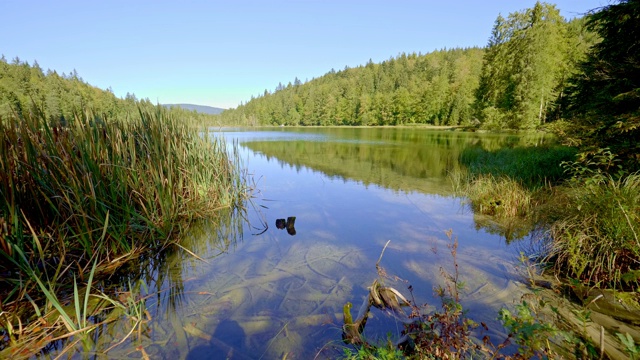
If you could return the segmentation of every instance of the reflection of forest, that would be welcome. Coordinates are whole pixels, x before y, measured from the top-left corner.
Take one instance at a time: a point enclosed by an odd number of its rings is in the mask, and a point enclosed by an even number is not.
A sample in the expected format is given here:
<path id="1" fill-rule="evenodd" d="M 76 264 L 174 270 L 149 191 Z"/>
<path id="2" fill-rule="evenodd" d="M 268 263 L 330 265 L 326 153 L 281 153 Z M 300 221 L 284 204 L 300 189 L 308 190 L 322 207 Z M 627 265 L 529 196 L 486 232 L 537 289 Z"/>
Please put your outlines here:
<path id="1" fill-rule="evenodd" d="M 385 128 L 367 129 L 355 128 L 314 129 L 328 136 L 328 141 L 251 141 L 243 144 L 247 147 L 268 157 L 274 157 L 285 163 L 298 168 L 304 166 L 323 172 L 329 176 L 358 181 L 368 185 L 373 184 L 394 190 L 415 191 L 444 195 L 451 194 L 451 189 L 446 178 L 448 172 L 460 168 L 458 158 L 463 149 L 470 146 L 478 146 L 490 150 L 543 141 L 540 137 L 486 134 L 416 129 L 391 129 Z"/>

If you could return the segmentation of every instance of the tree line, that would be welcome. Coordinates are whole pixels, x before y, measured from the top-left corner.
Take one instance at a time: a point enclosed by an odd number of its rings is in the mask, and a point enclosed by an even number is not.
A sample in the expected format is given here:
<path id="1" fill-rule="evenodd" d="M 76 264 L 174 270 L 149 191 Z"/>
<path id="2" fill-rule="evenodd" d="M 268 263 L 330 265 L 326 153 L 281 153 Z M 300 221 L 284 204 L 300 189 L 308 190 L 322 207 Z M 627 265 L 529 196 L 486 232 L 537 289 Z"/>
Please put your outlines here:
<path id="1" fill-rule="evenodd" d="M 598 37 L 584 27 L 584 19 L 565 20 L 554 5 L 537 2 L 533 8 L 510 14 L 506 19 L 498 15 L 486 48 L 444 49 L 425 54 L 402 54 L 376 65 L 370 61 L 366 65 L 337 71 L 333 70 L 325 75 L 302 84 L 298 79 L 286 86 L 279 84 L 274 92 L 268 91 L 233 110 L 223 113 L 223 122 L 249 125 L 391 125 L 414 124 L 447 125 L 477 125 L 493 129 L 530 129 L 557 118 L 560 114 L 567 80 L 577 71 L 577 63 L 584 58 L 587 50 Z"/>
<path id="2" fill-rule="evenodd" d="M 82 79 L 75 70 L 67 74 L 51 70 L 44 71 L 35 60 L 32 65 L 18 58 L 8 61 L 3 55 L 0 59 L 0 119 L 15 115 L 22 116 L 26 113 L 40 112 L 50 121 L 63 123 L 88 110 L 102 118 L 124 118 L 138 112 L 140 108 L 150 108 L 156 106 L 147 99 L 139 99 L 133 94 L 128 92 L 124 98 L 118 98 L 111 89 L 104 90 L 89 84 Z M 178 107 L 171 107 L 170 111 L 178 115 L 181 120 L 197 123 L 213 123 L 217 119 L 212 115 L 203 114 L 182 109 Z"/>
<path id="3" fill-rule="evenodd" d="M 215 117 L 173 107 L 182 119 L 198 124 L 277 125 L 385 125 L 421 124 L 454 126 L 461 125 L 494 130 L 512 129 L 517 130 L 533 129 L 548 124 L 569 144 L 581 146 L 586 156 L 602 154 L 609 151 L 634 168 L 638 168 L 640 150 L 637 140 L 640 136 L 640 53 L 640 0 L 621 0 L 616 3 L 591 11 L 587 16 L 567 21 L 553 4 L 537 2 L 532 8 L 497 17 L 486 47 L 441 49 L 427 54 L 403 53 L 380 63 L 369 62 L 361 66 L 331 72 L 303 83 L 298 79 L 269 91 Z M 138 99 L 130 93 L 123 99 L 117 98 L 110 89 L 104 90 L 89 85 L 75 72 L 61 75 L 51 69 L 44 72 L 35 61 L 32 65 L 17 58 L 9 62 L 2 56 L 0 60 L 0 119 L 12 113 L 40 111 L 50 119 L 58 121 L 73 118 L 75 113 L 91 109 L 94 113 L 120 117 L 136 112 L 139 106 L 155 106 L 147 99 Z"/>
<path id="4" fill-rule="evenodd" d="M 303 84 L 298 79 L 286 86 L 279 85 L 273 93 L 268 91 L 231 111 L 222 112 L 223 122 L 253 125 L 396 125 L 412 123 L 427 123 L 437 125 L 454 125 L 470 121 L 474 90 L 477 86 L 482 63 L 483 50 L 479 48 L 438 50 L 427 55 L 403 54 L 378 64 L 369 61 L 366 65 L 355 68 L 346 68 L 340 71 L 333 70 L 319 78 L 313 79 Z"/>

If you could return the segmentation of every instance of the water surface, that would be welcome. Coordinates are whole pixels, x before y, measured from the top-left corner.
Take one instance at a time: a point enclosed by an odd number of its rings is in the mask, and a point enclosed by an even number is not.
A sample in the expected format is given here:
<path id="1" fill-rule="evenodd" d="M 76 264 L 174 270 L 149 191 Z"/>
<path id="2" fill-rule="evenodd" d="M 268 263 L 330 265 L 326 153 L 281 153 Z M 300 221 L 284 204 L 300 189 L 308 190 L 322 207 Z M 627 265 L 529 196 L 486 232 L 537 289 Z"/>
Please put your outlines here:
<path id="1" fill-rule="evenodd" d="M 443 282 L 442 270 L 453 271 L 453 259 L 448 247 L 456 238 L 459 244 L 457 259 L 464 287 L 463 303 L 472 318 L 489 323 L 491 336 L 499 336 L 502 328 L 495 320 L 499 308 L 519 300 L 522 289 L 515 274 L 518 245 L 508 245 L 500 235 L 490 233 L 478 225 L 464 198 L 454 196 L 447 174 L 459 167 L 458 156 L 466 147 L 479 146 L 489 149 L 543 141 L 539 138 L 414 129 L 376 128 L 277 128 L 256 130 L 234 129 L 215 134 L 239 143 L 241 156 L 254 181 L 255 191 L 244 212 L 225 214 L 213 224 L 196 226 L 182 244 L 198 255 L 202 261 L 183 251 L 166 256 L 142 277 L 150 293 L 160 292 L 146 301 L 152 320 L 145 325 L 145 332 L 112 350 L 109 355 L 127 357 L 142 348 L 150 358 L 186 358 L 191 359 L 230 358 L 297 359 L 332 358 L 342 353 L 341 329 L 343 304 L 351 301 L 356 309 L 367 295 L 367 288 L 378 276 L 375 266 L 386 243 L 390 241 L 380 263 L 389 276 L 384 281 L 429 310 L 440 306 L 432 288 Z M 381 312 L 376 312 L 364 331 L 367 338 L 385 340 L 388 334 L 396 338 L 403 325 Z M 275 224 L 295 216 L 295 232 Z"/>

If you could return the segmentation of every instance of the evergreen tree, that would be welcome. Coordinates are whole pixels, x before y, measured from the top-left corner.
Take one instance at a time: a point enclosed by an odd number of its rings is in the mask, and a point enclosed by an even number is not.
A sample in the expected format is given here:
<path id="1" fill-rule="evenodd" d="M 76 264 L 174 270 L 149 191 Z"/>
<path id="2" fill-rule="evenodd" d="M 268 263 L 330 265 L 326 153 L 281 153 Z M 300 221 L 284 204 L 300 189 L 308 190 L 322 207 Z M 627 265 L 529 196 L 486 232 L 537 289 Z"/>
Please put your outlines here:
<path id="1" fill-rule="evenodd" d="M 567 140 L 571 140 L 582 145 L 586 155 L 596 153 L 607 147 L 624 162 L 631 171 L 640 169 L 640 5 L 640 0 L 623 0 L 618 3 L 604 7 L 600 11 L 590 14 L 587 20 L 587 27 L 598 34 L 602 40 L 591 48 L 585 61 L 581 63 L 579 73 L 570 79 L 570 85 L 568 89 L 569 107 L 567 114 L 573 126 L 567 136 Z"/>
<path id="2" fill-rule="evenodd" d="M 227 110 L 220 116 L 225 123 L 245 123 L 250 116 L 263 124 L 336 125 L 389 125 L 409 123 L 442 124 L 457 125 L 471 122 L 471 107 L 481 68 L 483 50 L 477 48 L 436 51 L 427 55 L 403 54 L 378 64 L 369 61 L 366 65 L 355 68 L 346 67 L 340 71 L 333 70 L 321 77 L 301 84 L 284 87 L 278 86 L 277 91 L 271 94 L 267 92 L 234 110 Z"/>

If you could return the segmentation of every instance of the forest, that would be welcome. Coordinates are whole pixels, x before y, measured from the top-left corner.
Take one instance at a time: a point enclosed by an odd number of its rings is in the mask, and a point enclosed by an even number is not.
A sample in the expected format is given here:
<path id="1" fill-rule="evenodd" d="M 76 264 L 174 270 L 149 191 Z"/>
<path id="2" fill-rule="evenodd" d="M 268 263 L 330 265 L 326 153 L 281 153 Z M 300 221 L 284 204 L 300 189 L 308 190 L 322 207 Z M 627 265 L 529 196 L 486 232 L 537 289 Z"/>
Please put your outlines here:
<path id="1" fill-rule="evenodd" d="M 379 64 L 369 63 L 355 68 L 346 68 L 340 71 L 332 70 L 324 76 L 302 83 L 297 78 L 286 86 L 279 84 L 273 92 L 265 90 L 264 94 L 222 115 L 225 121 L 245 125 L 389 125 L 422 124 L 454 126 L 459 125 L 477 125 L 489 129 L 531 129 L 560 117 L 563 110 L 564 89 L 569 78 L 578 71 L 577 64 L 585 58 L 587 50 L 599 37 L 584 27 L 584 17 L 566 21 L 554 5 L 538 2 L 533 8 L 511 14 L 505 18 L 499 15 L 496 20 L 486 47 L 440 49 L 427 54 L 403 53 Z"/>
<path id="2" fill-rule="evenodd" d="M 527 217 L 547 223 L 552 244 L 544 261 L 557 277 L 593 290 L 599 288 L 629 293 L 636 305 L 640 283 L 638 226 L 640 213 L 640 0 L 621 0 L 576 19 L 564 19 L 555 5 L 538 2 L 531 8 L 496 18 L 486 47 L 440 49 L 426 54 L 400 54 L 380 63 L 369 62 L 354 68 L 346 68 L 303 82 L 296 78 L 219 115 L 207 115 L 174 107 L 167 110 L 131 93 L 120 99 L 111 91 L 89 85 L 74 71 L 68 74 L 42 69 L 38 63 L 0 57 L 0 257 L 0 296 L 2 303 L 0 358 L 21 354 L 29 356 L 45 347 L 50 339 L 78 338 L 87 341 L 98 324 L 89 323 L 88 301 L 94 273 L 98 277 L 151 249 L 182 248 L 176 240 L 194 219 L 209 217 L 221 208 L 233 208 L 248 195 L 240 160 L 226 153 L 225 145 L 201 135 L 201 126 L 215 124 L 250 126 L 378 126 L 419 125 L 462 127 L 469 130 L 550 130 L 570 149 L 554 162 L 563 179 L 551 182 L 550 167 L 521 161 L 527 155 L 545 159 L 558 153 L 546 148 L 513 147 L 503 151 L 482 147 L 461 154 L 441 153 L 466 159 L 471 174 L 460 182 L 473 204 L 489 203 L 493 214 L 508 208 L 507 190 L 523 190 L 511 198 L 527 204 L 527 214 L 513 216 L 516 223 Z M 433 339 L 434 331 L 416 340 L 418 350 L 458 351 L 472 345 L 463 312 L 451 306 L 434 323 L 463 337 Z M 400 164 L 415 172 L 444 171 L 431 164 L 438 153 L 375 152 L 364 146 L 353 156 L 367 162 L 372 158 L 381 159 L 383 172 Z M 525 350 L 548 355 L 553 350 L 539 346 L 529 336 L 532 329 L 548 344 L 548 328 L 531 324 L 509 314 L 502 314 L 512 334 L 525 333 L 527 337 L 513 339 Z M 313 144 L 313 150 L 335 163 L 347 149 Z M 520 179 L 524 169 L 543 173 L 541 186 L 530 186 Z M 275 150 L 284 157 L 298 150 L 295 143 Z M 88 274 L 86 290 L 78 290 L 76 274 Z M 640 355 L 640 348 L 631 338 L 626 352 Z M 75 300 L 75 316 L 63 306 L 72 295 Z M 334 176 L 345 176 L 345 170 L 327 166 L 326 171 Z M 518 164 L 518 176 L 505 175 L 505 168 Z M 128 304 L 133 310 L 143 302 L 132 294 Z M 575 162 L 566 160 L 564 154 L 573 155 L 578 154 Z M 448 299 L 458 304 L 457 292 Z M 499 348 L 487 350 L 492 355 L 498 354 Z M 41 317 L 39 304 L 48 312 Z M 45 328 L 40 321 L 55 323 Z M 113 266 L 111 259 L 123 259 Z"/>
<path id="3" fill-rule="evenodd" d="M 16 115 L 20 117 L 30 113 L 38 113 L 50 121 L 63 124 L 77 115 L 82 115 L 86 110 L 90 110 L 96 117 L 105 118 L 124 118 L 138 112 L 138 107 L 151 108 L 155 106 L 149 99 L 138 99 L 135 94 L 127 93 L 124 99 L 119 98 L 109 89 L 104 90 L 89 84 L 82 79 L 75 70 L 67 74 L 48 69 L 44 71 L 36 61 L 31 64 L 16 57 L 9 62 L 3 55 L 0 59 L 0 119 Z M 171 107 L 170 111 L 183 120 L 194 124 L 204 122 L 213 122 L 214 116 L 191 111 L 184 110 L 178 107 Z"/>

